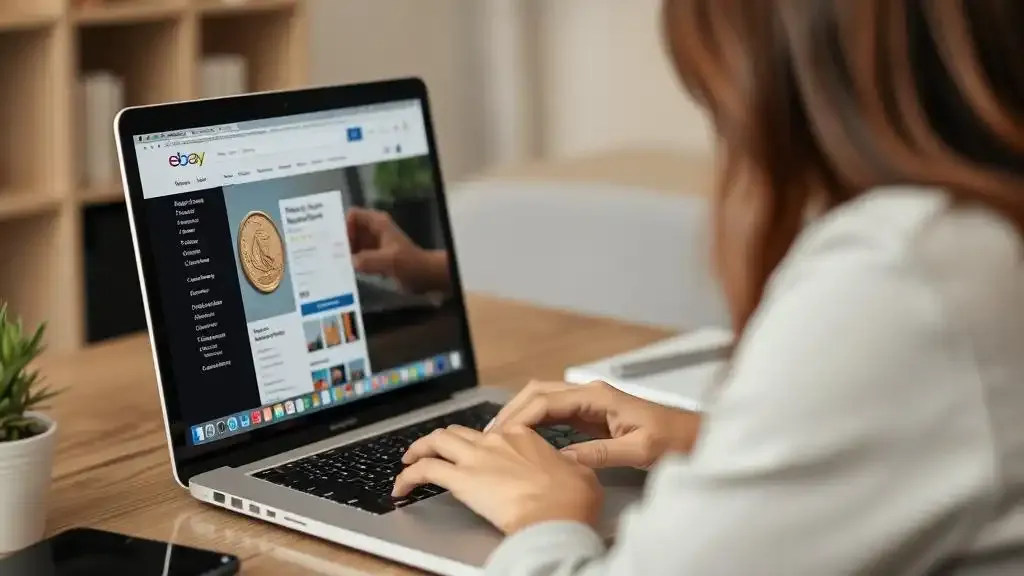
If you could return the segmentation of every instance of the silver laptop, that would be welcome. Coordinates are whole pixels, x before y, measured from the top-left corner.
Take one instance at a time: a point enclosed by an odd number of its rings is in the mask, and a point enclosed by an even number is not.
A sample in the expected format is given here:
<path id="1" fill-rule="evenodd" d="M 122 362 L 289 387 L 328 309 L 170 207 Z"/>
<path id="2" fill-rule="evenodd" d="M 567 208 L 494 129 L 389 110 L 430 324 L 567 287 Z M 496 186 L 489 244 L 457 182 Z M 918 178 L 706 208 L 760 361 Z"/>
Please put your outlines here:
<path id="1" fill-rule="evenodd" d="M 424 84 L 412 78 L 368 84 L 272 93 L 125 109 L 114 124 L 175 480 L 203 502 L 436 573 L 476 574 L 502 535 L 437 486 L 423 486 L 401 501 L 389 496 L 402 454 L 412 440 L 452 422 L 482 429 L 507 398 L 506 391 L 479 387 Z M 381 210 L 419 246 L 447 255 L 447 279 L 424 294 L 403 294 L 394 278 L 369 278 L 353 270 L 346 211 L 355 205 Z M 644 474 L 621 468 L 600 473 L 608 491 L 601 530 L 610 536 L 619 510 L 639 496 Z M 538 430 L 554 446 L 562 447 L 586 438 L 565 426 Z"/>

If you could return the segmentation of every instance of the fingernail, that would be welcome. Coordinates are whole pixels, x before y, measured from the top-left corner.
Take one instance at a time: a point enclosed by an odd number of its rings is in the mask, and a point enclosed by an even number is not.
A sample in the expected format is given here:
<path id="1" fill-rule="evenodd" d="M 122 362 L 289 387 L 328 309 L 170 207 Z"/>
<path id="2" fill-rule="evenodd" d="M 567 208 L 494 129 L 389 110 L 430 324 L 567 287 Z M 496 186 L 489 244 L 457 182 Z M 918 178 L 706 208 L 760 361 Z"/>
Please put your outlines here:
<path id="1" fill-rule="evenodd" d="M 575 451 L 566 449 L 562 451 L 562 454 L 571 459 L 575 461 L 578 461 L 578 455 Z"/>
<path id="2" fill-rule="evenodd" d="M 483 432 L 488 432 L 493 426 L 495 422 L 496 421 L 493 417 L 485 427 L 484 426 Z"/>

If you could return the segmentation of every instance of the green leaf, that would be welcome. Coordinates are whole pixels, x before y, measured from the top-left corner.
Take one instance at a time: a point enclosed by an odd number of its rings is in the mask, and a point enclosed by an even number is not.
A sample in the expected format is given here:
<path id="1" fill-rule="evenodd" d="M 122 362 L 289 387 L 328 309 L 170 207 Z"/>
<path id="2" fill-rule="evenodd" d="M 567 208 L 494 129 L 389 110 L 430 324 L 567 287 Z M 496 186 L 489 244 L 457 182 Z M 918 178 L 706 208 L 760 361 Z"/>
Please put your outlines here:
<path id="1" fill-rule="evenodd" d="M 44 384 L 39 371 L 29 369 L 29 365 L 43 351 L 46 326 L 44 322 L 29 333 L 24 330 L 20 319 L 14 320 L 11 316 L 8 303 L 0 303 L 0 442 L 23 439 L 40 433 L 46 429 L 36 420 L 25 416 L 26 411 L 37 408 L 61 392 Z"/>

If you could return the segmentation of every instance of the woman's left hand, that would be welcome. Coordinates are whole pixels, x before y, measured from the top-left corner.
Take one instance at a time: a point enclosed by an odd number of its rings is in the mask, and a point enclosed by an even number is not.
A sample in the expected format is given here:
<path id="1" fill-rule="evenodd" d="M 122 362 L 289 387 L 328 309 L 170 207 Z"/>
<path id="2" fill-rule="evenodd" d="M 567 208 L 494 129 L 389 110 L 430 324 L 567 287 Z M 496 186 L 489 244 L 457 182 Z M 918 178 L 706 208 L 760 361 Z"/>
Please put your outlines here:
<path id="1" fill-rule="evenodd" d="M 526 527 L 544 521 L 565 520 L 593 524 L 597 520 L 603 502 L 603 491 L 593 471 L 552 447 L 532 429 L 520 427 L 485 434 L 459 425 L 437 430 L 413 443 L 402 460 L 408 466 L 396 479 L 393 495 L 401 498 L 419 485 L 434 484 L 449 490 L 455 497 L 507 535 Z"/>

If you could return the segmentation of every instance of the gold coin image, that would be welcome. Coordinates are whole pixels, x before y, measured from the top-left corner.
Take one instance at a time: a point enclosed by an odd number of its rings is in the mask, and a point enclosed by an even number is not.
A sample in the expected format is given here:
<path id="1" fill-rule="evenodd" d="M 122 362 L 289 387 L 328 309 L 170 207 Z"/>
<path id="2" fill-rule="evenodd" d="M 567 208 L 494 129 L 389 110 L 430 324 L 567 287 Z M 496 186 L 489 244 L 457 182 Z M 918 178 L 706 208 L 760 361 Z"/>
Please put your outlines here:
<path id="1" fill-rule="evenodd" d="M 239 226 L 238 239 L 239 258 L 243 272 L 250 284 L 258 291 L 265 294 L 273 292 L 279 287 L 284 275 L 285 254 L 282 237 L 270 216 L 260 211 L 253 211 L 246 215 Z"/>

